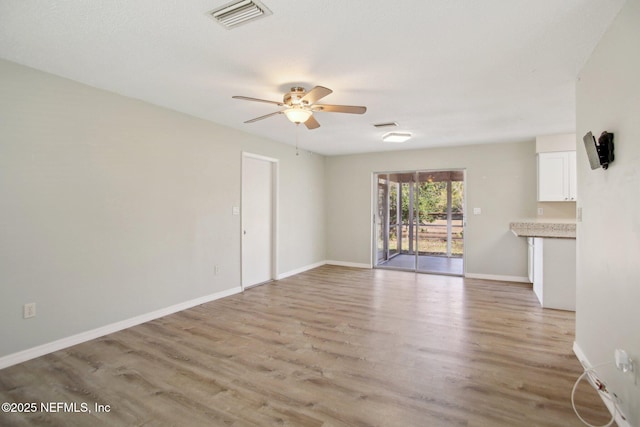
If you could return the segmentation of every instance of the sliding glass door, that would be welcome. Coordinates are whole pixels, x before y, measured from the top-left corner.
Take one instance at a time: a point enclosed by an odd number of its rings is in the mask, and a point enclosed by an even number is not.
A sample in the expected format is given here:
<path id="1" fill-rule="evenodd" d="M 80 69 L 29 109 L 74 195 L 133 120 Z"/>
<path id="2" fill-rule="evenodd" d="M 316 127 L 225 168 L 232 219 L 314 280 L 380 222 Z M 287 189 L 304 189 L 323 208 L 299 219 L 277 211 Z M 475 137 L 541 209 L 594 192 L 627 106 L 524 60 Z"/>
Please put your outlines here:
<path id="1" fill-rule="evenodd" d="M 379 268 L 394 268 L 429 273 L 463 275 L 464 245 L 464 170 L 450 170 L 448 171 L 417 171 L 390 173 L 379 173 L 375 175 L 376 189 L 376 210 L 374 214 L 376 243 L 375 266 Z"/>
<path id="2" fill-rule="evenodd" d="M 417 198 L 419 217 L 417 222 L 418 226 L 418 242 L 417 271 L 435 273 L 441 273 L 463 275 L 463 236 L 464 218 L 463 214 L 464 178 L 464 171 L 427 171 L 418 173 L 418 187 Z"/>
<path id="3" fill-rule="evenodd" d="M 389 239 L 385 236 L 389 236 L 389 217 L 388 219 L 389 211 L 388 205 L 389 203 L 389 184 L 386 174 L 379 174 L 376 178 L 377 187 L 376 200 L 377 211 L 375 217 L 379 219 L 376 223 L 376 229 L 375 233 L 376 239 L 376 264 L 383 262 L 389 258 Z"/>

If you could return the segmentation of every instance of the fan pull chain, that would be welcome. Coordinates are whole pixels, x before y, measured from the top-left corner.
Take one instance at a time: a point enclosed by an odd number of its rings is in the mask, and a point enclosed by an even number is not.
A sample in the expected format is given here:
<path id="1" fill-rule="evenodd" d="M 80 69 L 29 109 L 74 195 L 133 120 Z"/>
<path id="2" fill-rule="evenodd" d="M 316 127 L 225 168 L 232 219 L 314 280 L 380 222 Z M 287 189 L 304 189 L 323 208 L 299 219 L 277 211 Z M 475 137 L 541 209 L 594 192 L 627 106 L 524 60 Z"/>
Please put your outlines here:
<path id="1" fill-rule="evenodd" d="M 296 156 L 299 156 L 299 147 L 298 149 L 299 143 L 299 127 L 300 123 L 296 123 Z"/>

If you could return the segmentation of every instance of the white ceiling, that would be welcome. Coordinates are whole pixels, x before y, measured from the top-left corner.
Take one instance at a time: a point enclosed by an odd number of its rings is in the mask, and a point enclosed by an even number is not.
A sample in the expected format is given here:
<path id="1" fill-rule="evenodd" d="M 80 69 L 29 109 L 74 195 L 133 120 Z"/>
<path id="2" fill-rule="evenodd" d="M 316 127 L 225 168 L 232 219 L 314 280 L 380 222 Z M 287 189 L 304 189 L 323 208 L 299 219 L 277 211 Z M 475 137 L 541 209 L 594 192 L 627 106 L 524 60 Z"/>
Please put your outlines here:
<path id="1" fill-rule="evenodd" d="M 233 94 L 279 101 L 292 85 L 325 86 L 335 91 L 320 102 L 331 104 L 364 105 L 369 109 L 364 115 L 315 113 L 321 127 L 311 131 L 300 125 L 299 142 L 302 148 L 328 155 L 491 142 L 512 142 L 549 134 L 575 131 L 574 83 L 581 68 L 625 0 L 317 0 L 261 0 L 274 14 L 231 30 L 223 29 L 206 14 L 229 0 L 0 0 L 0 56 L 8 60 L 295 146 L 297 128 L 282 115 L 246 125 L 243 121 L 278 110 L 278 106 L 231 99 Z M 398 131 L 411 131 L 415 137 L 404 145 L 381 143 L 382 130 L 372 127 L 373 123 L 398 121 Z"/>

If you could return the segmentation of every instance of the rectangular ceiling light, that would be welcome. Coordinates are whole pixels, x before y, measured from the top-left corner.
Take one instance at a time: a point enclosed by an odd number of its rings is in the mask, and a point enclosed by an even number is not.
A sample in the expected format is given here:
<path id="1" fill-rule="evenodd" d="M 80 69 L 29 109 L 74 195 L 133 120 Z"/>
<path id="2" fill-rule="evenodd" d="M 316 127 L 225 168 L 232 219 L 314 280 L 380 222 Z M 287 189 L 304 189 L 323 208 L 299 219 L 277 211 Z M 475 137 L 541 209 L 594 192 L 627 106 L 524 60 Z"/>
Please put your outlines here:
<path id="1" fill-rule="evenodd" d="M 384 134 L 382 138 L 383 142 L 396 143 L 402 143 L 408 140 L 413 136 L 410 132 L 389 132 L 385 134 Z"/>
<path id="2" fill-rule="evenodd" d="M 257 0 L 242 0 L 240 1 L 234 1 L 209 12 L 209 15 L 221 25 L 229 30 L 243 24 L 272 14 L 272 12 Z"/>

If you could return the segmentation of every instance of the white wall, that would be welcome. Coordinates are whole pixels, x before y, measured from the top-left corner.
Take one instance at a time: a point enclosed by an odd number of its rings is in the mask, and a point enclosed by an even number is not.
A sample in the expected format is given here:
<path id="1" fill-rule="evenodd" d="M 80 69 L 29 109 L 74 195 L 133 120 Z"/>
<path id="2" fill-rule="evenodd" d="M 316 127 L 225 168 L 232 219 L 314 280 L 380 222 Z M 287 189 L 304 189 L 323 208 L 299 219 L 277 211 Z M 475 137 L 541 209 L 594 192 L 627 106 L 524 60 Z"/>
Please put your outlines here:
<path id="1" fill-rule="evenodd" d="M 526 239 L 516 237 L 509 230 L 509 222 L 536 216 L 536 166 L 535 141 L 518 143 L 483 145 L 330 157 L 326 158 L 327 259 L 346 263 L 371 264 L 372 172 L 436 169 L 466 169 L 466 194 L 467 228 L 465 232 L 466 270 L 467 274 L 527 278 L 527 252 Z M 481 207 L 482 215 L 472 215 L 473 207 Z"/>
<path id="2" fill-rule="evenodd" d="M 240 205 L 241 154 L 242 150 L 280 159 L 280 202 L 278 273 L 286 273 L 324 260 L 324 157 L 306 152 L 297 157 L 293 147 L 274 142 L 8 62 L 0 60 L 0 357 L 99 327 L 240 286 L 240 216 L 232 216 L 232 207 Z M 22 319 L 22 304 L 37 302 L 37 317 Z M 214 274 L 214 265 L 219 265 L 219 275 Z"/>
<path id="3" fill-rule="evenodd" d="M 600 42 L 580 74 L 577 86 L 577 132 L 579 139 L 590 130 L 597 137 L 604 130 L 615 133 L 615 160 L 608 169 L 591 170 L 583 143 L 578 143 L 578 207 L 582 207 L 582 220 L 577 229 L 577 288 L 576 343 L 592 364 L 612 362 L 615 348 L 625 349 L 636 362 L 636 370 L 640 368 L 640 228 L 640 0 L 629 0 Z M 619 373 L 610 365 L 598 370 L 608 385 L 623 401 L 622 407 L 632 426 L 640 426 L 640 373 L 638 383 L 634 385 L 633 376 Z"/>
<path id="4" fill-rule="evenodd" d="M 576 133 L 569 133 L 567 134 L 559 134 L 540 136 L 536 137 L 536 153 L 546 152 L 567 151 L 576 151 Z"/>

